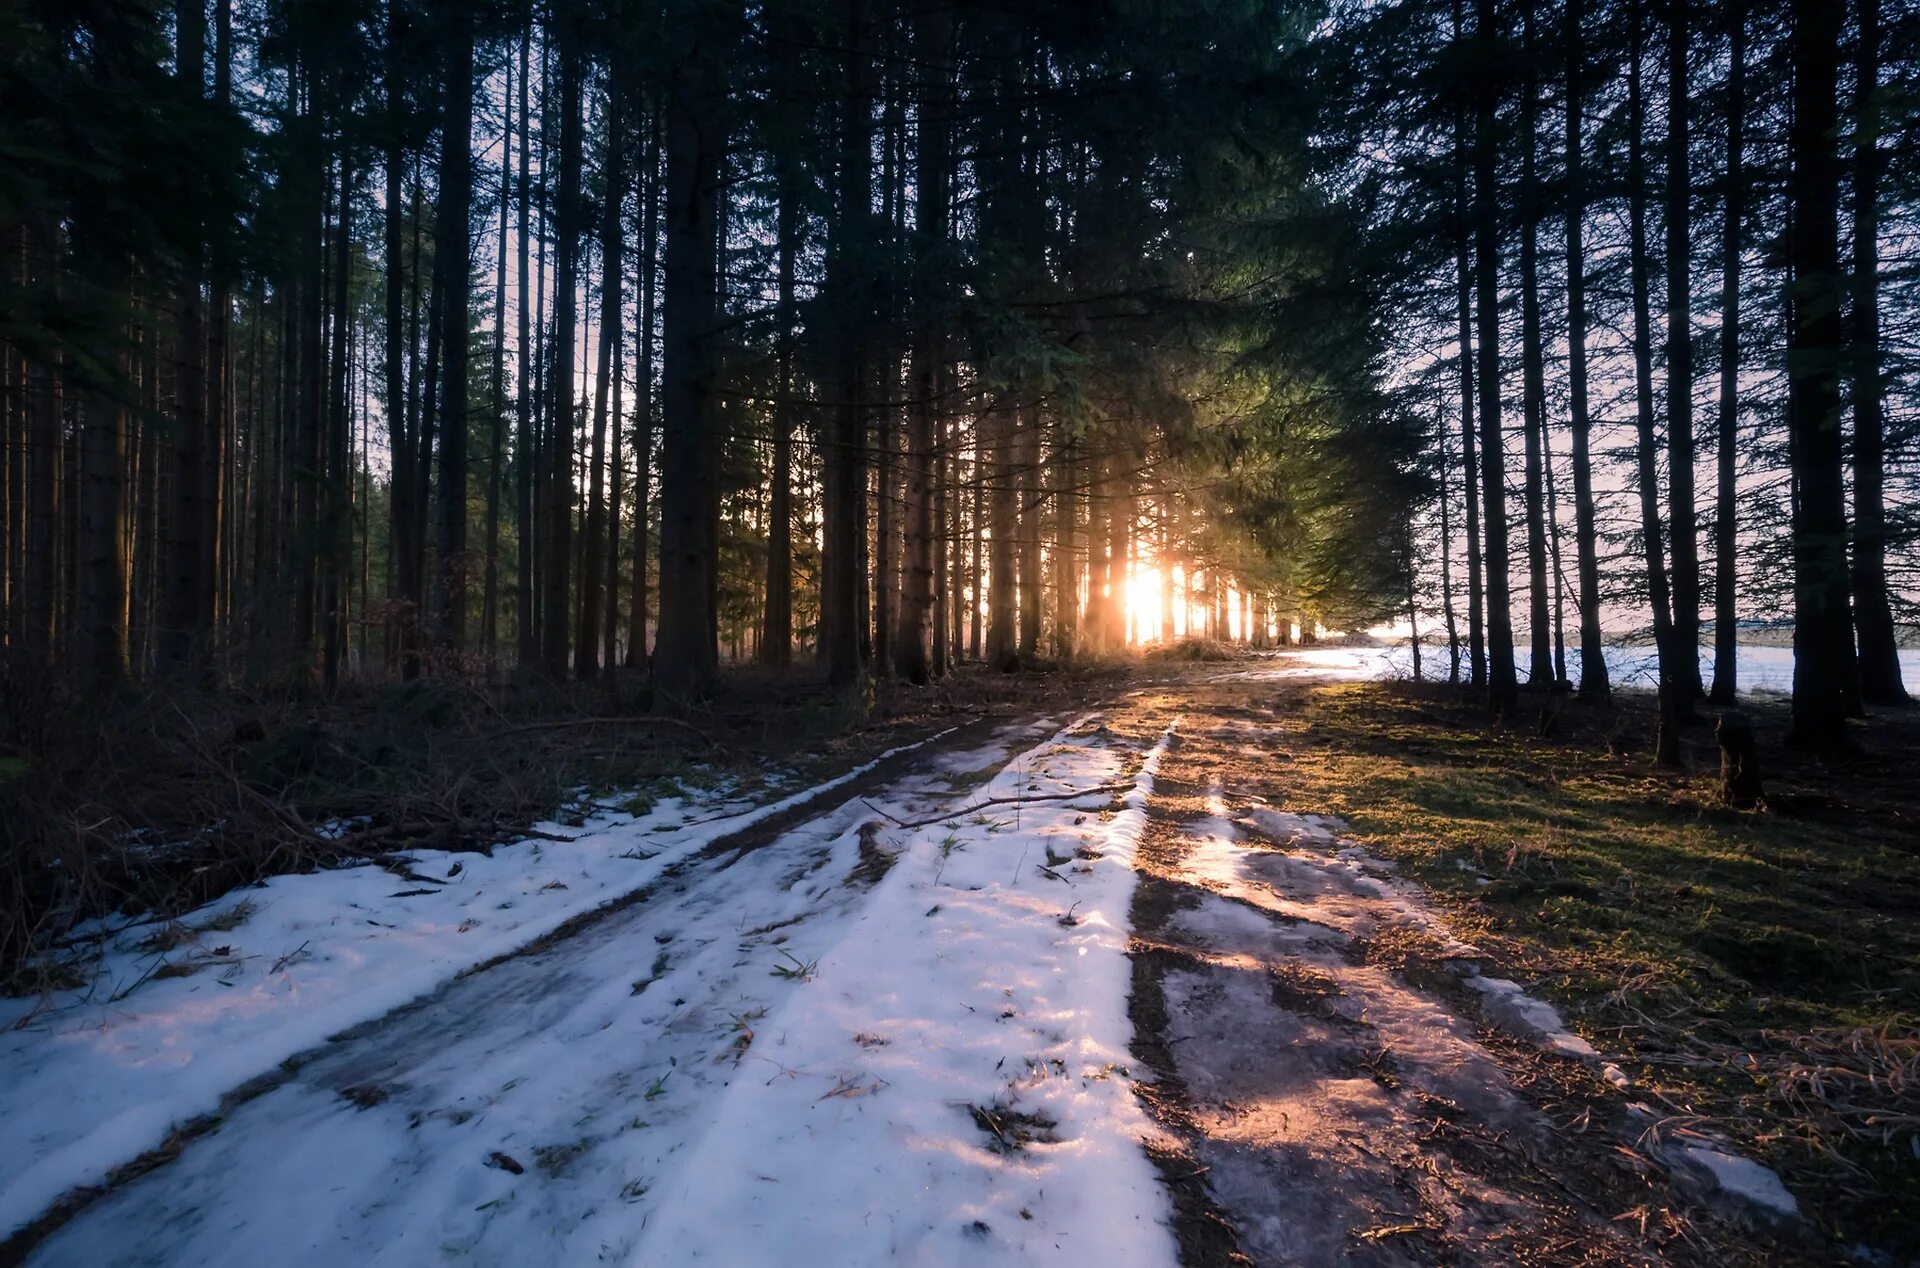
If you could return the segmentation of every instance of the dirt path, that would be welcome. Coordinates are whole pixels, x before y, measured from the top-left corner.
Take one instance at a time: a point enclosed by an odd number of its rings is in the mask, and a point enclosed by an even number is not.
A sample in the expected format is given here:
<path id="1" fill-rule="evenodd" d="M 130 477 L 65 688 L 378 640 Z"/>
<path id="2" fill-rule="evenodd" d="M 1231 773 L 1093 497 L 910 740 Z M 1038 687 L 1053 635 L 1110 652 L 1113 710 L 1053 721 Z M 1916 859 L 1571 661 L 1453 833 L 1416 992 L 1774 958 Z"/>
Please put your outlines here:
<path id="1" fill-rule="evenodd" d="M 1592 1107 L 1607 1098 L 1603 1064 L 1545 1008 L 1479 973 L 1475 950 L 1457 942 L 1416 890 L 1339 838 L 1339 826 L 1285 800 L 1287 754 L 1272 742 L 1271 718 L 1298 705 L 1306 683 L 1234 679 L 1142 696 L 1136 706 L 1146 727 L 1177 710 L 1184 720 L 1159 772 L 1139 853 L 1141 877 L 1133 908 L 1136 1052 L 1158 1078 L 1140 1089 L 1167 1135 L 1156 1155 L 1176 1200 L 1176 1230 L 1188 1265 L 1762 1263 L 1767 1255 L 1724 1226 L 1710 1237 L 1685 1214 L 1697 1196 L 1635 1160 L 1632 1121 L 1609 1124 Z M 1570 1084 L 1591 1093 L 1584 1104 L 1565 1095 Z"/>

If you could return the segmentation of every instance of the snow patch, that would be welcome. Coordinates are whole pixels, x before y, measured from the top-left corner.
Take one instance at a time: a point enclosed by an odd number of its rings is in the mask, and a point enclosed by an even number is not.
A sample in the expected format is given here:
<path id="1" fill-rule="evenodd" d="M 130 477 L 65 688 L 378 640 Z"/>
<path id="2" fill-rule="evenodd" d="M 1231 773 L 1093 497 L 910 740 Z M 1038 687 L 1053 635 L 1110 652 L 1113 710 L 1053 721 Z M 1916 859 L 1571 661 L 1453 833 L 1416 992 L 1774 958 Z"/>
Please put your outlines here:
<path id="1" fill-rule="evenodd" d="M 1483 1007 L 1490 1020 L 1547 1050 L 1579 1059 L 1596 1059 L 1599 1055 L 1590 1043 L 1569 1031 L 1555 1008 L 1526 994 L 1519 984 L 1509 980 L 1476 975 L 1463 977 L 1465 984 L 1483 995 Z"/>
<path id="2" fill-rule="evenodd" d="M 831 780 L 743 813 L 707 819 L 721 794 L 662 799 L 643 816 L 601 812 L 575 830 L 548 822 L 541 830 L 572 837 L 568 842 L 526 840 L 482 854 L 418 850 L 406 855 L 414 880 L 371 866 L 278 876 L 209 904 L 178 922 L 201 933 L 168 952 L 149 950 L 127 935 L 107 946 L 95 986 L 43 1000 L 0 1000 L 0 1136 L 14 1143 L 0 1154 L 0 1236 L 27 1224 L 71 1188 L 100 1182 L 110 1171 L 161 1144 L 173 1126 L 218 1109 L 225 1094 L 344 1030 L 388 1013 L 479 964 L 515 952 L 578 916 L 630 895 L 714 841 L 847 783 L 889 758 L 940 738 L 895 747 Z M 222 929 L 244 903 L 245 917 Z"/>
<path id="3" fill-rule="evenodd" d="M 1754 1160 L 1707 1147 L 1688 1145 L 1684 1147 L 1685 1157 L 1710 1175 L 1722 1193 L 1757 1205 L 1783 1216 L 1795 1217 L 1799 1214 L 1797 1202 L 1775 1172 Z"/>
<path id="4" fill-rule="evenodd" d="M 990 806 L 898 837 L 899 859 L 810 979 L 764 1022 L 709 1127 L 680 1159 L 627 1263 L 745 1265 L 829 1263 L 1170 1265 L 1176 1261 L 1167 1197 L 1139 1143 L 1152 1129 L 1131 1090 L 1127 913 L 1136 876 L 1131 864 L 1170 727 L 1146 756 L 1116 807 L 1111 792 L 1060 802 Z M 980 799 L 1062 787 L 1092 787 L 1124 778 L 1128 754 L 1104 735 L 1066 730 L 1015 760 L 980 791 Z"/>

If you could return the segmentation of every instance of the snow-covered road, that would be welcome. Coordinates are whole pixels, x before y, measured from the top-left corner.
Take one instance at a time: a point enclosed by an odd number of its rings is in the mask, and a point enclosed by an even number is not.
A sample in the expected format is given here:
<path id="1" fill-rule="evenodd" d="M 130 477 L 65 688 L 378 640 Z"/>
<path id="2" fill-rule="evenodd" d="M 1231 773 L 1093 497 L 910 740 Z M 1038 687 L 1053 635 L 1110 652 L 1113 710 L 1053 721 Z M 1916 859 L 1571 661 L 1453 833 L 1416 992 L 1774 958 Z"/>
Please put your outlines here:
<path id="1" fill-rule="evenodd" d="M 1127 911 L 1146 794 L 1166 735 L 1121 735 L 1098 719 L 1004 727 L 972 747 L 929 749 L 900 774 L 726 853 L 698 852 L 662 869 L 648 897 L 483 969 L 310 1052 L 151 1172 L 111 1189 L 38 1244 L 28 1262 L 46 1265 L 689 1263 L 1172 1263 L 1166 1199 L 1138 1140 L 1150 1130 L 1127 1079 Z M 896 826 L 952 811 L 953 817 L 915 829 Z M 1085 787 L 1085 797 L 1029 800 Z"/>

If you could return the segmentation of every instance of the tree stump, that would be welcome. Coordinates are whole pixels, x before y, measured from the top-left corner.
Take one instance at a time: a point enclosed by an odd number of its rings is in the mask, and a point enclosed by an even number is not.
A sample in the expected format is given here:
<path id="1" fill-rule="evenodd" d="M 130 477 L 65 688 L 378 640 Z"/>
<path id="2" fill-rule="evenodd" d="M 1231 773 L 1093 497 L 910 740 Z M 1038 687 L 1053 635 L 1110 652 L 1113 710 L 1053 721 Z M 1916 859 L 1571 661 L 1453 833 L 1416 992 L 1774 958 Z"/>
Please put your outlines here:
<path id="1" fill-rule="evenodd" d="M 1764 794 L 1758 763 L 1754 733 L 1751 721 L 1743 712 L 1731 709 L 1722 713 L 1715 731 L 1721 754 L 1720 796 L 1727 805 L 1745 809 L 1757 807 L 1764 801 Z"/>

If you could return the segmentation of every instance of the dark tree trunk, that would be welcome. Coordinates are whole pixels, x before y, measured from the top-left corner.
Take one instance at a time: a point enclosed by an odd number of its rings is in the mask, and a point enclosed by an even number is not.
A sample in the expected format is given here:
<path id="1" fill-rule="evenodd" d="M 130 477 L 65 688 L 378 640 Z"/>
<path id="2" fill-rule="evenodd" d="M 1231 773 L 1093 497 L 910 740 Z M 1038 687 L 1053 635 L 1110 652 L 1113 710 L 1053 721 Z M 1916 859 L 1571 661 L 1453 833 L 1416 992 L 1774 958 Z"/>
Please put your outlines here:
<path id="1" fill-rule="evenodd" d="M 516 253 L 517 294 L 515 444 L 516 587 L 515 603 L 516 663 L 525 669 L 542 663 L 539 651 L 540 628 L 536 596 L 536 565 L 539 535 L 535 477 L 539 445 L 534 422 L 539 396 L 533 385 L 539 358 L 534 353 L 530 321 L 532 294 L 529 263 L 532 192 L 530 174 L 531 132 L 530 120 L 531 32 L 523 35 L 520 49 L 519 134 Z"/>
<path id="2" fill-rule="evenodd" d="M 1726 184 L 1723 227 L 1718 432 L 1716 443 L 1715 587 L 1714 671 L 1710 698 L 1715 704 L 1732 705 L 1737 697 L 1738 585 L 1737 460 L 1738 456 L 1741 266 L 1746 187 L 1743 152 L 1745 115 L 1746 0 L 1733 0 L 1729 11 L 1730 45 L 1727 85 Z"/>
<path id="3" fill-rule="evenodd" d="M 547 361 L 544 459 L 540 473 L 543 496 L 540 584 L 541 651 L 546 675 L 556 682 L 566 678 L 573 662 L 570 640 L 575 400 L 573 371 L 577 339 L 577 293 L 582 227 L 580 181 L 583 148 L 581 107 L 584 52 L 575 46 L 581 36 L 568 32 L 560 51 L 558 186 L 555 205 L 556 273 L 553 332 Z"/>
<path id="4" fill-rule="evenodd" d="M 57 346 L 30 360 L 27 379 L 27 421 L 29 448 L 27 471 L 26 537 L 21 672 L 43 678 L 51 669 L 56 641 L 57 560 L 61 538 L 60 490 L 62 479 L 63 354 Z M 32 290 L 49 303 L 57 302 L 59 291 L 60 227 L 50 215 L 29 221 L 25 266 Z"/>
<path id="5" fill-rule="evenodd" d="M 1459 684 L 1462 650 L 1455 609 L 1452 564 L 1452 528 L 1450 508 L 1451 488 L 1451 452 L 1446 433 L 1443 429 L 1437 437 L 1440 450 L 1438 503 L 1439 503 L 1443 614 L 1449 653 L 1449 684 Z M 1472 491 L 1469 483 L 1467 493 L 1470 501 Z"/>
<path id="6" fill-rule="evenodd" d="M 162 672 L 185 666 L 201 649 L 204 593 L 210 586 L 211 545 L 202 539 L 207 523 L 208 426 L 204 314 L 201 289 L 205 258 L 196 224 L 193 239 L 180 263 L 176 282 L 176 380 L 167 553 L 161 614 L 155 642 L 155 658 Z M 197 104 L 204 95 L 205 43 L 205 0 L 181 0 L 176 6 L 176 77 L 183 99 Z"/>
<path id="7" fill-rule="evenodd" d="M 1547 518 L 1544 461 L 1546 438 L 1544 362 L 1541 334 L 1538 274 L 1538 206 L 1540 195 L 1537 179 L 1536 136 L 1537 84 L 1533 0 L 1524 0 L 1522 63 L 1524 67 L 1521 108 L 1522 175 L 1518 192 L 1520 216 L 1520 264 L 1522 295 L 1522 348 L 1525 492 L 1525 508 L 1527 535 L 1530 651 L 1529 685 L 1543 689 L 1558 678 L 1552 666 L 1551 616 L 1549 607 Z"/>
<path id="8" fill-rule="evenodd" d="M 1691 312 L 1691 191 L 1689 153 L 1688 0 L 1668 0 L 1668 120 L 1665 204 L 1665 235 L 1667 288 L 1666 351 L 1668 378 L 1668 461 L 1675 646 L 1679 695 L 1675 705 L 1684 719 L 1693 716 L 1693 702 L 1703 694 L 1699 674 L 1700 592 L 1696 499 Z"/>
<path id="9" fill-rule="evenodd" d="M 1566 76 L 1566 220 L 1568 335 L 1568 381 L 1572 479 L 1574 489 L 1581 669 L 1578 692 L 1587 701 L 1605 700 L 1611 693 L 1601 631 L 1597 529 L 1590 446 L 1591 426 L 1588 398 L 1586 280 L 1584 241 L 1586 202 L 1582 141 L 1585 77 L 1585 46 L 1581 30 L 1582 0 L 1567 0 L 1565 15 Z"/>
<path id="10" fill-rule="evenodd" d="M 575 671 L 583 681 L 597 677 L 600 661 L 598 650 L 601 639 L 604 562 L 602 552 L 617 554 L 617 532 L 609 534 L 605 487 L 608 443 L 608 403 L 613 379 L 621 367 L 623 236 L 621 211 L 624 195 L 624 133 L 618 89 L 609 94 L 607 136 L 604 170 L 606 188 L 601 227 L 602 284 L 598 361 L 591 428 L 587 499 L 583 528 L 583 565 L 580 581 Z"/>
<path id="11" fill-rule="evenodd" d="M 925 683 L 931 676 L 936 655 L 933 645 L 941 636 L 934 623 L 937 571 L 935 559 L 944 549 L 936 518 L 935 437 L 946 315 L 942 270 L 948 232 L 950 129 L 946 103 L 951 19 L 945 10 L 931 6 L 916 18 L 919 129 L 916 162 L 916 276 L 920 310 L 913 332 L 906 445 L 905 539 L 899 623 L 894 645 L 896 673 L 908 682 Z"/>
<path id="12" fill-rule="evenodd" d="M 832 414 L 824 466 L 824 571 L 821 604 L 822 651 L 831 683 L 843 686 L 854 682 L 861 674 L 864 615 L 862 561 L 865 526 L 865 465 L 862 459 L 866 430 L 866 325 L 870 301 L 866 233 L 871 214 L 871 123 L 865 46 L 866 0 L 846 0 L 845 49 L 837 204 L 829 249 L 827 291 L 837 297 L 839 329 L 835 333 L 835 384 L 837 399 Z"/>
<path id="13" fill-rule="evenodd" d="M 124 492 L 128 414 L 124 405 L 101 389 L 86 398 L 81 419 L 79 561 L 80 581 L 77 625 L 86 671 L 97 684 L 120 682 L 128 674 L 127 599 L 127 561 L 125 553 Z"/>
<path id="14" fill-rule="evenodd" d="M 1649 266 L 1646 247 L 1646 170 L 1643 138 L 1645 119 L 1642 79 L 1644 23 L 1640 0 L 1636 0 L 1630 16 L 1633 28 L 1629 70 L 1629 203 L 1634 330 L 1633 341 L 1636 382 L 1636 469 L 1643 555 L 1659 666 L 1659 722 L 1654 760 L 1663 765 L 1680 765 L 1678 727 L 1684 683 L 1672 619 L 1671 600 L 1663 547 L 1658 480 L 1658 448 L 1653 403 Z"/>
<path id="15" fill-rule="evenodd" d="M 445 97 L 440 170 L 440 203 L 434 266 L 440 275 L 441 335 L 443 343 L 440 415 L 437 635 L 443 651 L 459 652 L 466 643 L 467 574 L 468 398 L 471 210 L 472 192 L 471 152 L 474 44 L 471 17 L 455 6 L 447 51 Z"/>
<path id="16" fill-rule="evenodd" d="M 1077 496 L 1074 490 L 1077 462 L 1071 430 L 1062 425 L 1052 453 L 1050 465 L 1055 503 L 1055 541 L 1053 559 L 1055 596 L 1054 655 L 1062 661 L 1071 661 L 1077 650 L 1079 606 Z"/>
<path id="17" fill-rule="evenodd" d="M 1788 256 L 1792 274 L 1793 313 L 1788 345 L 1789 427 L 1797 495 L 1792 516 L 1795 633 L 1791 740 L 1818 753 L 1845 750 L 1851 652 L 1840 387 L 1843 290 L 1838 269 L 1838 206 L 1840 166 L 1835 139 L 1838 120 L 1836 98 L 1842 8 L 1828 0 L 1794 0 L 1792 7 L 1793 111 L 1789 137 L 1790 154 Z"/>
<path id="18" fill-rule="evenodd" d="M 665 103 L 667 187 L 663 332 L 660 577 L 660 610 L 654 664 L 656 685 L 665 701 L 685 701 L 705 691 L 717 673 L 716 608 L 719 437 L 713 411 L 717 362 L 719 177 L 726 139 L 713 29 L 696 22 L 691 47 Z"/>
<path id="19" fill-rule="evenodd" d="M 1485 607 L 1483 557 L 1478 488 L 1480 473 L 1477 452 L 1473 361 L 1471 256 L 1472 210 L 1469 180 L 1472 168 L 1466 107 L 1468 93 L 1463 84 L 1456 91 L 1454 114 L 1454 205 L 1460 409 L 1466 545 L 1468 569 L 1468 636 L 1470 683 L 1475 690 L 1486 687 Z M 1457 44 L 1462 38 L 1461 0 L 1453 0 L 1453 35 Z"/>
<path id="20" fill-rule="evenodd" d="M 1860 0 L 1854 115 L 1852 268 L 1853 346 L 1851 394 L 1854 424 L 1853 463 L 1854 530 L 1852 580 L 1861 695 L 1864 703 L 1897 706 L 1912 704 L 1903 682 L 1885 564 L 1887 537 L 1885 494 L 1886 426 L 1881 351 L 1879 280 L 1880 189 L 1886 161 L 1878 139 L 1883 126 L 1879 84 L 1880 0 Z"/>
<path id="21" fill-rule="evenodd" d="M 654 337 L 659 218 L 661 122 L 657 111 L 650 119 L 645 171 L 639 190 L 643 206 L 638 263 L 641 298 L 637 345 L 638 358 L 634 430 L 635 470 L 634 478 L 633 577 L 630 597 L 628 667 L 638 668 L 649 663 L 647 644 L 648 601 L 649 597 L 648 550 L 654 433 Z"/>
<path id="22" fill-rule="evenodd" d="M 334 245 L 331 346 L 329 352 L 330 383 L 325 462 L 325 508 L 322 528 L 324 593 L 323 614 L 325 618 L 323 680 L 329 692 L 338 685 L 342 661 L 347 653 L 347 622 L 350 591 L 352 534 L 352 492 L 349 354 L 351 343 L 351 312 L 348 302 L 352 255 L 352 204 L 357 177 L 342 157 Z"/>
<path id="23" fill-rule="evenodd" d="M 1019 654 L 1016 641 L 1017 587 L 1016 569 L 1019 497 L 1015 466 L 1017 406 L 1004 395 L 994 401 L 983 421 L 989 432 L 990 465 L 989 522 L 990 544 L 985 659 L 996 670 L 1010 671 L 1018 668 Z"/>
<path id="24" fill-rule="evenodd" d="M 498 192 L 498 237 L 495 273 L 493 361 L 490 378 L 490 416 L 488 465 L 485 504 L 485 530 L 481 644 L 490 677 L 493 671 L 497 644 L 501 497 L 505 452 L 506 398 L 505 393 L 506 301 L 512 148 L 513 67 L 510 60 L 505 65 L 506 82 L 503 93 L 502 151 Z"/>
<path id="25" fill-rule="evenodd" d="M 1474 210 L 1476 287 L 1478 312 L 1479 409 L 1485 551 L 1489 709 L 1497 716 L 1506 716 L 1517 700 L 1509 582 L 1508 541 L 1499 354 L 1499 306 L 1498 281 L 1499 235 L 1498 190 L 1496 185 L 1495 90 L 1485 85 L 1476 94 Z M 1476 0 L 1476 40 L 1490 50 L 1495 28 L 1494 0 Z"/>

